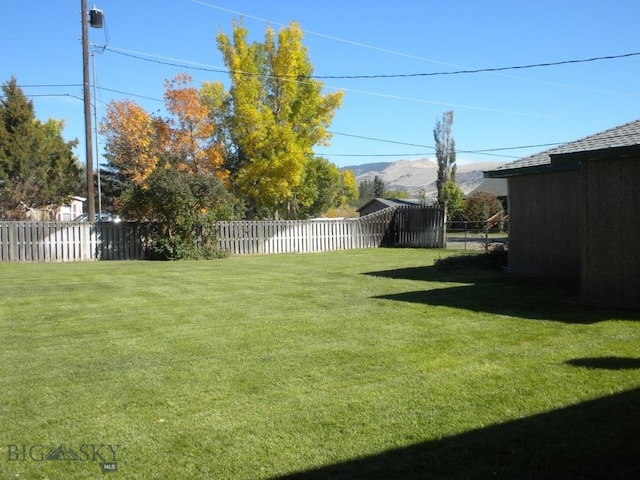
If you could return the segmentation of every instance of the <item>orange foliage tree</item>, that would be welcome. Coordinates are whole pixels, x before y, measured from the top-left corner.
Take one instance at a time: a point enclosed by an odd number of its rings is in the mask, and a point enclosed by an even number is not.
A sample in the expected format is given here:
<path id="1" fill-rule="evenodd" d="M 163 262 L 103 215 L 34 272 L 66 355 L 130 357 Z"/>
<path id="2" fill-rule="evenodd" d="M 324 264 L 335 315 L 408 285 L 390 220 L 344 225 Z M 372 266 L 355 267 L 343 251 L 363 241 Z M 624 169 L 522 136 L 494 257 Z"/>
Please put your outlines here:
<path id="1" fill-rule="evenodd" d="M 210 107 L 201 97 L 198 90 L 191 85 L 192 79 L 188 74 L 179 74 L 173 80 L 165 82 L 165 105 L 170 117 L 164 121 L 166 138 L 163 138 L 170 156 L 183 162 L 180 167 L 185 168 L 196 174 L 201 173 L 210 173 L 224 179 L 227 175 L 223 165 L 224 156 L 222 146 L 215 142 L 214 137 L 216 127 L 210 114 Z"/>
<path id="2" fill-rule="evenodd" d="M 210 108 L 200 96 L 198 90 L 190 85 L 191 77 L 186 74 L 179 74 L 172 80 L 165 82 L 165 106 L 169 115 L 165 118 L 153 116 L 136 103 L 130 100 L 113 101 L 108 104 L 105 117 L 101 125 L 101 131 L 105 137 L 106 148 L 111 168 L 119 173 L 123 180 L 131 182 L 135 185 L 142 185 L 159 163 L 160 159 L 164 157 L 177 168 L 189 171 L 194 174 L 212 174 L 223 180 L 228 176 L 223 166 L 223 148 L 214 140 L 215 125 L 210 114 Z"/>
<path id="3" fill-rule="evenodd" d="M 134 102 L 129 100 L 113 101 L 107 105 L 105 117 L 101 125 L 101 132 L 105 137 L 106 147 L 111 168 L 119 172 L 123 178 L 137 185 L 142 184 L 155 168 L 159 159 L 160 151 L 156 135 L 156 122 L 144 109 Z"/>

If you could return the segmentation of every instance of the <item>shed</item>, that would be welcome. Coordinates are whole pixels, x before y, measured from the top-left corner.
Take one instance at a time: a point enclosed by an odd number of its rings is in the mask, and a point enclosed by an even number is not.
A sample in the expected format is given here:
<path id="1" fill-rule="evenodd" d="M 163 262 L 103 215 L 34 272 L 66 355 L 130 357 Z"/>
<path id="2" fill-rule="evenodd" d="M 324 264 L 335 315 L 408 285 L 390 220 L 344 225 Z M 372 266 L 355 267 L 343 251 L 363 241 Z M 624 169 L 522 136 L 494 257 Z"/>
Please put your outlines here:
<path id="1" fill-rule="evenodd" d="M 419 199 L 408 199 L 386 198 L 376 197 L 365 204 L 356 210 L 359 214 L 360 217 L 370 214 L 383 209 L 391 207 L 420 205 L 421 203 Z"/>
<path id="2" fill-rule="evenodd" d="M 486 178 L 506 178 L 508 183 L 509 225 L 509 260 L 512 273 L 524 275 L 576 276 L 580 278 L 583 301 L 603 306 L 640 309 L 640 250 L 637 246 L 640 232 L 640 120 L 636 120 L 510 163 L 485 173 Z"/>

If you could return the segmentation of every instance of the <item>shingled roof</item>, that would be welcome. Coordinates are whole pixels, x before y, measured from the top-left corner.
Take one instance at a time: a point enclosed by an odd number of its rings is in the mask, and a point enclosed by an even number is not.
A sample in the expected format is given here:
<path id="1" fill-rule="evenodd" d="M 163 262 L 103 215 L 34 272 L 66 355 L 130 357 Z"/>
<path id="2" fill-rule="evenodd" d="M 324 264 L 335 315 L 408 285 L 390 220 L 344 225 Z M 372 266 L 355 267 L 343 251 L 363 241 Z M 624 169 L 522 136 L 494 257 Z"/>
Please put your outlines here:
<path id="1" fill-rule="evenodd" d="M 548 171 L 552 171 L 552 155 L 579 153 L 640 145 L 640 120 L 636 120 L 583 138 L 582 138 L 518 160 L 489 171 L 483 172 L 486 178 L 504 178 L 514 175 Z"/>

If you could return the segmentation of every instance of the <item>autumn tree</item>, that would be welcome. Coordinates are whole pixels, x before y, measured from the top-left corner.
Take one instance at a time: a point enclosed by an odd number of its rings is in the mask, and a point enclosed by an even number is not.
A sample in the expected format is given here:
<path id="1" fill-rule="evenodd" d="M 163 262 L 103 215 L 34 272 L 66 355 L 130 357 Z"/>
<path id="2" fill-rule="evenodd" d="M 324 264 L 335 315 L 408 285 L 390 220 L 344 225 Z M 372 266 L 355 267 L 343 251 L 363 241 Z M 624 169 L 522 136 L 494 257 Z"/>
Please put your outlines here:
<path id="1" fill-rule="evenodd" d="M 327 129 L 336 110 L 341 104 L 342 92 L 322 94 L 322 83 L 311 78 L 313 71 L 306 48 L 302 44 L 302 31 L 295 22 L 277 32 L 268 27 L 263 42 L 248 43 L 248 33 L 242 23 L 234 23 L 232 37 L 220 32 L 217 38 L 218 47 L 230 72 L 231 84 L 226 104 L 226 121 L 228 138 L 231 150 L 226 164 L 230 167 L 234 188 L 247 203 L 254 216 L 264 210 L 275 217 L 282 211 L 289 211 L 297 189 L 303 181 L 308 163 L 313 157 L 313 146 L 326 145 L 330 137 Z"/>
<path id="2" fill-rule="evenodd" d="M 136 103 L 130 100 L 111 101 L 106 108 L 106 113 L 101 125 L 101 132 L 104 136 L 106 150 L 110 168 L 117 173 L 121 181 L 129 182 L 135 185 L 142 185 L 155 168 L 161 153 L 161 145 L 158 132 L 159 122 Z"/>
<path id="3" fill-rule="evenodd" d="M 215 115 L 211 114 L 211 98 L 202 96 L 199 91 L 190 85 L 192 79 L 187 75 L 179 75 L 165 84 L 166 117 L 151 115 L 134 102 L 128 100 L 111 102 L 101 127 L 106 139 L 106 149 L 112 187 L 109 191 L 119 193 L 118 206 L 128 219 L 151 222 L 154 228 L 149 237 L 157 256 L 170 259 L 214 257 L 217 243 L 209 226 L 214 220 L 235 216 L 240 211 L 223 184 L 228 174 L 223 167 L 224 148 L 216 135 Z"/>
<path id="4" fill-rule="evenodd" d="M 350 170 L 342 170 L 340 178 L 340 193 L 339 206 L 351 202 L 358 200 L 359 196 L 359 191 L 357 182 L 355 174 Z"/>
<path id="5" fill-rule="evenodd" d="M 466 199 L 464 209 L 464 216 L 467 221 L 471 222 L 470 227 L 476 229 L 480 229 L 486 220 L 497 213 L 503 213 L 503 208 L 502 204 L 494 192 L 479 191 L 471 195 Z"/>
<path id="6" fill-rule="evenodd" d="M 21 218 L 24 212 L 18 205 L 35 208 L 52 207 L 64 203 L 72 194 L 76 193 L 80 182 L 80 166 L 72 150 L 78 141 L 67 142 L 63 138 L 64 121 L 51 119 L 43 123 L 36 119 L 33 103 L 27 99 L 19 87 L 15 78 L 11 78 L 2 88 L 2 96 L 0 100 L 0 216 L 11 218 Z"/>
<path id="7" fill-rule="evenodd" d="M 212 174 L 224 179 L 228 175 L 223 166 L 223 148 L 216 140 L 214 119 L 210 113 L 209 99 L 202 98 L 198 90 L 191 86 L 191 77 L 185 73 L 165 82 L 165 106 L 169 116 L 163 117 L 150 114 L 132 100 L 112 101 L 107 106 L 105 117 L 101 125 L 101 131 L 105 136 L 105 141 L 109 166 L 120 174 L 120 176 L 136 185 L 141 185 L 156 167 L 161 156 L 181 162 L 177 167 L 190 171 L 195 174 Z"/>
<path id="8" fill-rule="evenodd" d="M 156 126 L 161 144 L 171 157 L 180 159 L 185 163 L 179 167 L 188 169 L 195 173 L 206 173 L 213 174 L 221 178 L 226 178 L 228 172 L 223 168 L 224 154 L 224 148 L 214 135 L 216 129 L 215 116 L 210 114 L 211 107 L 209 103 L 210 97 L 203 98 L 195 87 L 191 86 L 192 78 L 186 74 L 179 74 L 173 80 L 165 82 L 165 106 L 170 116 L 162 121 L 158 120 Z"/>
<path id="9" fill-rule="evenodd" d="M 455 142 L 451 132 L 454 116 L 453 111 L 448 111 L 443 113 L 442 118 L 437 120 L 433 131 L 438 169 L 438 173 L 436 183 L 438 195 L 437 197 L 438 201 L 441 205 L 445 205 L 447 200 L 443 195 L 446 190 L 442 187 L 448 182 L 456 183 L 456 159 Z"/>

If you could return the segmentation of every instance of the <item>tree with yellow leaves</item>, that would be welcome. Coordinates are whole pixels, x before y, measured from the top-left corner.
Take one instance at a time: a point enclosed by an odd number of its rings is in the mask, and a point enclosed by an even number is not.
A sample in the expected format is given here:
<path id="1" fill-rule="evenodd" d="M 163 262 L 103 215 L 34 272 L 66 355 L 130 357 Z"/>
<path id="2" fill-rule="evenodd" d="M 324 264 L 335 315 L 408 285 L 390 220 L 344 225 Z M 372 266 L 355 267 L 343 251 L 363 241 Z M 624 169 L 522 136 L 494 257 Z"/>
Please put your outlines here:
<path id="1" fill-rule="evenodd" d="M 313 146 L 326 145 L 330 137 L 328 127 L 341 103 L 343 92 L 323 94 L 323 83 L 311 78 L 313 71 L 306 48 L 302 44 L 302 31 L 295 22 L 277 33 L 267 27 L 264 42 L 248 43 L 248 32 L 241 23 L 234 23 L 232 37 L 220 32 L 217 45 L 231 74 L 231 84 L 226 103 L 226 128 L 231 147 L 227 161 L 235 190 L 248 204 L 250 216 L 277 216 L 291 209 L 291 204 L 308 171 L 307 164 L 314 157 Z"/>

